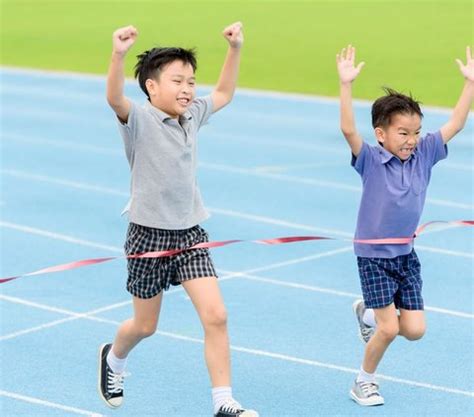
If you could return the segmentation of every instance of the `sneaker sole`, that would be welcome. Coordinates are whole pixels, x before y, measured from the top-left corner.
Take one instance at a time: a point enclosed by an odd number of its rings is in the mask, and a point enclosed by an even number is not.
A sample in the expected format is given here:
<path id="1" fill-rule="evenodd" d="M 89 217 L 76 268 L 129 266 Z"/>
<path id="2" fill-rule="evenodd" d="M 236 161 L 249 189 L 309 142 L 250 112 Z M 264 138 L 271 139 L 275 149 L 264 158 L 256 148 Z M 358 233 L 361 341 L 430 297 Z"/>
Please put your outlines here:
<path id="1" fill-rule="evenodd" d="M 367 343 L 364 339 L 360 330 L 360 324 L 357 317 L 357 311 L 356 313 L 357 305 L 362 301 L 363 301 L 362 299 L 358 299 L 354 301 L 352 305 L 352 309 L 355 316 L 358 328 L 358 337 L 364 344 L 368 344 Z"/>
<path id="2" fill-rule="evenodd" d="M 358 397 L 356 395 L 352 389 L 350 392 L 350 396 L 353 401 L 362 406 L 379 406 L 384 405 L 384 400 L 385 399 L 381 398 L 375 402 L 368 400 L 365 401 L 365 402 Z"/>
<path id="3" fill-rule="evenodd" d="M 99 363 L 98 370 L 98 383 L 97 387 L 100 398 L 104 401 L 107 406 L 113 409 L 120 407 L 120 405 L 114 405 L 108 402 L 106 398 L 103 396 L 101 388 L 102 371 L 101 360 L 103 349 L 105 348 L 106 344 L 102 344 L 99 349 L 98 360 L 98 365 Z"/>

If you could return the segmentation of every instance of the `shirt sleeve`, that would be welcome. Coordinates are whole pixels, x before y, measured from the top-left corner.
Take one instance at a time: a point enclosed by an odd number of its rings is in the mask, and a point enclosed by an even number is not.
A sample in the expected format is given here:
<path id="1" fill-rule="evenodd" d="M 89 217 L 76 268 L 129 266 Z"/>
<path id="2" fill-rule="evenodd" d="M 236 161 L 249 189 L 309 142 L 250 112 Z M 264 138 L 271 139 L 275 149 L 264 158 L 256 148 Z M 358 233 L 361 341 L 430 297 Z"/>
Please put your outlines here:
<path id="1" fill-rule="evenodd" d="M 365 178 L 373 166 L 375 161 L 374 149 L 366 143 L 364 141 L 361 150 L 357 157 L 353 155 L 352 156 L 351 164 L 358 173 L 364 178 Z"/>
<path id="2" fill-rule="evenodd" d="M 429 133 L 424 137 L 420 141 L 417 147 L 419 151 L 423 156 L 429 166 L 433 166 L 434 165 L 441 160 L 445 159 L 447 157 L 448 151 L 446 144 L 442 140 L 441 132 L 439 131 L 433 133 Z"/>
<path id="3" fill-rule="evenodd" d="M 206 124 L 209 118 L 212 113 L 213 107 L 212 99 L 211 95 L 206 95 L 208 96 L 199 97 L 195 99 L 189 109 L 189 111 L 195 120 L 198 127 L 200 127 L 205 124 Z"/>
<path id="4" fill-rule="evenodd" d="M 129 99 L 130 107 L 127 123 L 123 123 L 117 116 L 117 121 L 120 133 L 121 133 L 124 139 L 127 138 L 131 140 L 136 137 L 137 127 L 137 122 L 138 114 L 140 110 L 139 106 L 133 101 Z"/>
<path id="5" fill-rule="evenodd" d="M 128 160 L 130 161 L 133 159 L 135 143 L 137 137 L 138 127 L 138 121 L 140 112 L 145 111 L 138 104 L 131 100 L 129 100 L 130 104 L 130 109 L 127 122 L 124 123 L 117 117 L 118 128 L 123 140 L 125 148 L 126 155 Z"/>

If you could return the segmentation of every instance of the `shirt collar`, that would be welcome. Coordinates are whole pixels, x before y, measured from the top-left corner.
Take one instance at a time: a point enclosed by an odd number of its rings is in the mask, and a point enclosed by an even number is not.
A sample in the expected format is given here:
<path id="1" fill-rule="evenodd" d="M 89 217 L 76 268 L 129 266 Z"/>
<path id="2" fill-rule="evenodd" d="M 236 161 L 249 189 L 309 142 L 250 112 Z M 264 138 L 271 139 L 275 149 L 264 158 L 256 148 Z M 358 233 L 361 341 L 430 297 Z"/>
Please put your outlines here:
<path id="1" fill-rule="evenodd" d="M 390 152 L 385 149 L 382 145 L 378 144 L 378 148 L 381 159 L 382 164 L 386 164 L 387 163 L 393 158 L 397 159 L 398 160 L 403 163 L 408 161 L 411 159 L 416 157 L 416 148 L 415 150 L 406 161 L 401 161 L 398 157 L 394 155 Z"/>
<path id="2" fill-rule="evenodd" d="M 151 111 L 163 122 L 166 120 L 173 120 L 173 118 L 163 111 L 155 106 L 151 104 L 151 103 L 148 99 L 145 104 L 145 107 Z M 188 121 L 192 119 L 192 116 L 188 109 L 183 115 L 179 116 L 179 120 L 180 122 L 184 121 Z"/>

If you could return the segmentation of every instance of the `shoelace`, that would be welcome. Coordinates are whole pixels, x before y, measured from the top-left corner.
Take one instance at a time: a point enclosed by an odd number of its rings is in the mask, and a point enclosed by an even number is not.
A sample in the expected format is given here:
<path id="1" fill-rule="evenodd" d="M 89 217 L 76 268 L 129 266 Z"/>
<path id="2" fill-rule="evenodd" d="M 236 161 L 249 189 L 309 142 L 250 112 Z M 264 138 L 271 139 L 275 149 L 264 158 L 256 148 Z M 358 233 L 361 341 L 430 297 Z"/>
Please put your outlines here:
<path id="1" fill-rule="evenodd" d="M 232 398 L 229 399 L 228 398 L 222 406 L 221 405 L 221 410 L 226 412 L 230 412 L 235 413 L 241 410 L 242 410 L 242 406 L 235 400 Z"/>
<path id="2" fill-rule="evenodd" d="M 118 394 L 122 392 L 123 391 L 124 381 L 124 377 L 126 377 L 130 375 L 130 374 L 124 372 L 120 374 L 109 372 L 107 380 L 108 384 L 108 391 L 113 394 Z"/>
<path id="3" fill-rule="evenodd" d="M 375 395 L 379 395 L 378 389 L 378 385 L 376 383 L 368 382 L 361 382 L 360 385 L 361 389 L 364 393 L 368 397 Z"/>
<path id="4" fill-rule="evenodd" d="M 364 338 L 372 336 L 374 332 L 374 328 L 372 327 L 362 327 L 361 329 L 361 333 Z"/>

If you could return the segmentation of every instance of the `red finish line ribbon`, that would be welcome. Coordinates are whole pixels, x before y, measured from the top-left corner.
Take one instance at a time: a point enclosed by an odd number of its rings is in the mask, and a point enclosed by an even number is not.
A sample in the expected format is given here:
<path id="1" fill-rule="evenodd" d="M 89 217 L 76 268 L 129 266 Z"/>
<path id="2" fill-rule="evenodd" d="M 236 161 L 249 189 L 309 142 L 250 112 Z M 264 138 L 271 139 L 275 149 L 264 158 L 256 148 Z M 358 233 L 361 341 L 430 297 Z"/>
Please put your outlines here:
<path id="1" fill-rule="evenodd" d="M 121 258 L 131 259 L 144 258 L 156 258 L 173 256 L 188 250 L 204 248 L 215 248 L 233 244 L 246 242 L 269 245 L 277 245 L 298 242 L 322 240 L 349 240 L 332 237 L 322 236 L 291 236 L 277 238 L 254 240 L 233 240 L 206 242 L 200 243 L 185 249 L 177 249 L 162 251 L 157 251 L 128 255 L 81 260 L 59 265 L 49 267 L 21 275 L 3 278 L 0 278 L 0 284 L 5 283 L 23 277 L 63 271 L 70 270 L 90 265 L 102 263 Z M 351 239 L 352 242 L 364 244 L 409 244 L 429 227 L 435 224 L 443 224 L 461 226 L 474 226 L 474 220 L 458 220 L 456 221 L 433 221 L 420 225 L 415 233 L 414 237 L 398 238 L 362 239 Z"/>

